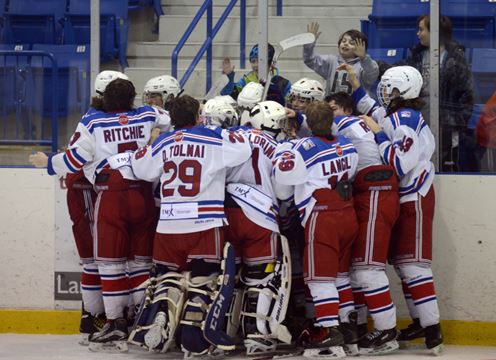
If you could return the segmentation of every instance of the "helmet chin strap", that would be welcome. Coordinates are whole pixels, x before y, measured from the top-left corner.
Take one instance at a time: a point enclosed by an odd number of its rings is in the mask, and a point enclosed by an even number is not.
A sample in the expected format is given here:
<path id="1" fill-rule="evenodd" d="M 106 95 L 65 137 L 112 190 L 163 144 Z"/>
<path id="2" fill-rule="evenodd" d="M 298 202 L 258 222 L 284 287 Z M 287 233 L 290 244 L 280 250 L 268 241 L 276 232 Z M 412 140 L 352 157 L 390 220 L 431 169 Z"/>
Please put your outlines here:
<path id="1" fill-rule="evenodd" d="M 262 124 L 261 126 L 261 130 L 271 133 L 275 138 L 281 131 L 281 129 L 274 129 L 267 127 Z"/>

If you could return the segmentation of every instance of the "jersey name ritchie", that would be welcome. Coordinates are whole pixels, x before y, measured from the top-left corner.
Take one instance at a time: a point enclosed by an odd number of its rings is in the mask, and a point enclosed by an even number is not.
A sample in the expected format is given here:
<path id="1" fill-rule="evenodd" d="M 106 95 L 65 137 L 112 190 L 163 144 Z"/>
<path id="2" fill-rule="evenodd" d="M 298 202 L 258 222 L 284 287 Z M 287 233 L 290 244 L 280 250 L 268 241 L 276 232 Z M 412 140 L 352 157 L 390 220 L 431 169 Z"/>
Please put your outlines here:
<path id="1" fill-rule="evenodd" d="M 126 140 L 140 139 L 145 137 L 144 130 L 144 125 L 139 125 L 137 126 L 118 128 L 106 129 L 103 131 L 104 139 L 105 143 Z"/>

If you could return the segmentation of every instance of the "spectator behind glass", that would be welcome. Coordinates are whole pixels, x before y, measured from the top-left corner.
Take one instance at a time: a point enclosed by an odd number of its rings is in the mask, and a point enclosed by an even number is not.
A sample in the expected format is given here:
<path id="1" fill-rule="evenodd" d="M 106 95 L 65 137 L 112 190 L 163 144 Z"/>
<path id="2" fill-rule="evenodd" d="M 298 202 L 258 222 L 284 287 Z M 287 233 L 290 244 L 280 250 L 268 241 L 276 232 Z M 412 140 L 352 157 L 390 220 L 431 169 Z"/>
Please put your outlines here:
<path id="1" fill-rule="evenodd" d="M 323 55 L 315 53 L 314 49 L 316 42 L 312 44 L 304 45 L 303 58 L 305 64 L 326 80 L 325 96 L 342 91 L 351 95 L 352 91 L 351 85 L 348 80 L 346 71 L 340 70 L 336 70 L 338 66 L 344 63 L 351 65 L 366 90 L 377 80 L 379 73 L 379 69 L 378 65 L 367 53 L 367 37 L 361 32 L 357 30 L 349 30 L 340 35 L 338 42 L 339 55 L 329 54 Z M 321 35 L 318 22 L 313 22 L 307 25 L 307 31 L 313 33 L 316 39 Z"/>
<path id="2" fill-rule="evenodd" d="M 253 82 L 260 83 L 265 86 L 265 82 L 258 79 L 258 43 L 252 47 L 249 56 L 249 60 L 251 65 L 252 71 L 243 75 L 238 82 L 234 82 L 234 75 L 235 77 L 234 67 L 231 63 L 230 58 L 226 57 L 223 61 L 223 74 L 227 75 L 229 79 L 228 83 L 221 91 L 221 95 L 230 95 L 233 99 L 237 99 L 238 95 L 241 91 L 248 83 Z M 267 96 L 267 100 L 275 101 L 285 107 L 286 99 L 291 88 L 291 82 L 287 79 L 279 75 L 278 69 L 272 66 L 272 62 L 275 52 L 274 48 L 269 42 L 267 46 L 268 63 L 272 76 Z"/>
<path id="3" fill-rule="evenodd" d="M 479 158 L 473 130 L 466 128 L 471 115 L 474 102 L 473 81 L 469 65 L 464 54 L 464 47 L 452 39 L 452 24 L 449 18 L 445 16 L 441 16 L 439 21 L 440 49 L 439 95 L 440 99 L 439 110 L 439 123 L 441 139 L 441 171 L 447 172 L 460 171 L 469 171 L 474 172 L 479 171 Z M 429 109 L 430 96 L 429 92 L 430 70 L 430 23 L 428 14 L 418 18 L 418 30 L 417 34 L 420 43 L 411 49 L 410 57 L 395 65 L 411 65 L 421 72 L 424 83 L 419 97 L 427 103 L 422 112 L 427 123 L 431 125 Z"/>

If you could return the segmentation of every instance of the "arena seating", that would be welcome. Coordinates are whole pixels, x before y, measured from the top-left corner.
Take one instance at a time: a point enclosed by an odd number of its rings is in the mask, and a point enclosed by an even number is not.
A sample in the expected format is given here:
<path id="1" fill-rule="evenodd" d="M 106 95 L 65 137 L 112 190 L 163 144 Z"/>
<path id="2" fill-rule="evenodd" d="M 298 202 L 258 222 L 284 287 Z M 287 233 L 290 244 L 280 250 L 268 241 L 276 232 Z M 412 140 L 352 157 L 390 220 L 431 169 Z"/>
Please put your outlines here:
<path id="1" fill-rule="evenodd" d="M 90 81 L 90 51 L 89 46 L 83 45 L 55 45 L 35 44 L 32 50 L 44 51 L 53 54 L 57 61 L 58 71 L 58 87 L 57 91 L 59 99 L 59 106 L 58 115 L 65 118 L 70 112 L 84 113 L 87 109 L 89 105 Z M 33 102 L 35 108 L 42 113 L 43 117 L 49 117 L 52 112 L 52 100 L 53 94 L 51 78 L 52 78 L 52 62 L 46 57 L 33 56 L 31 60 L 31 65 L 34 82 L 34 88 L 36 89 L 31 96 L 35 99 Z M 43 92 L 38 90 L 43 88 Z"/>

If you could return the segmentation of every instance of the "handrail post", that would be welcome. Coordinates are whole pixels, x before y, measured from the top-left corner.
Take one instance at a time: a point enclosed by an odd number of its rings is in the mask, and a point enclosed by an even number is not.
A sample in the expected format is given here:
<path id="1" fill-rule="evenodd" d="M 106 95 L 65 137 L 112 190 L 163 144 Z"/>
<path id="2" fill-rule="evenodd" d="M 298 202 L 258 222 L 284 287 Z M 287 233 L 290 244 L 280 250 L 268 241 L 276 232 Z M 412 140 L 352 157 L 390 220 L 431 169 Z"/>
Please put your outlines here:
<path id="1" fill-rule="evenodd" d="M 282 0 L 277 0 L 277 4 L 276 15 L 278 16 L 282 16 L 282 8 L 283 8 L 282 4 Z"/>
<path id="2" fill-rule="evenodd" d="M 209 2 L 207 9 L 207 40 L 210 40 L 210 44 L 207 49 L 206 70 L 206 93 L 209 91 L 212 83 L 212 40 L 213 42 L 212 32 L 213 2 L 212 0 L 208 0 Z"/>
<path id="3" fill-rule="evenodd" d="M 244 70 L 246 63 L 246 53 L 245 55 L 246 49 L 246 0 L 240 0 L 240 68 Z"/>
<path id="4" fill-rule="evenodd" d="M 52 117 L 51 121 L 52 135 L 52 152 L 58 152 L 58 118 L 59 114 L 58 101 L 58 66 L 57 62 L 55 58 L 52 54 L 49 54 L 52 61 L 52 94 L 55 94 L 52 97 Z"/>

